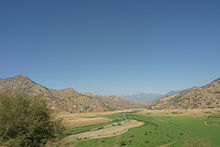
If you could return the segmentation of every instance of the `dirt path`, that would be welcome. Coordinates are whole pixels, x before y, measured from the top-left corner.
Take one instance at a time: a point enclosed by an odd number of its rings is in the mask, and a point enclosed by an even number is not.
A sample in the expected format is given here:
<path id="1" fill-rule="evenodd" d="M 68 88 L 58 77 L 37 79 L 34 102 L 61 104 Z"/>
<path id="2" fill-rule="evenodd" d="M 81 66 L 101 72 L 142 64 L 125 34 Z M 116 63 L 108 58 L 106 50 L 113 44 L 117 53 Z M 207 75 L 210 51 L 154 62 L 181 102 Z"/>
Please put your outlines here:
<path id="1" fill-rule="evenodd" d="M 101 138 L 115 136 L 126 132 L 131 128 L 140 126 L 144 124 L 143 122 L 139 122 L 135 120 L 130 120 L 122 122 L 121 121 L 121 125 L 119 125 L 102 129 L 98 130 L 94 130 L 81 133 L 72 135 L 69 136 L 64 139 L 66 143 L 67 142 L 68 142 L 76 140 L 86 140 L 98 138 Z"/>

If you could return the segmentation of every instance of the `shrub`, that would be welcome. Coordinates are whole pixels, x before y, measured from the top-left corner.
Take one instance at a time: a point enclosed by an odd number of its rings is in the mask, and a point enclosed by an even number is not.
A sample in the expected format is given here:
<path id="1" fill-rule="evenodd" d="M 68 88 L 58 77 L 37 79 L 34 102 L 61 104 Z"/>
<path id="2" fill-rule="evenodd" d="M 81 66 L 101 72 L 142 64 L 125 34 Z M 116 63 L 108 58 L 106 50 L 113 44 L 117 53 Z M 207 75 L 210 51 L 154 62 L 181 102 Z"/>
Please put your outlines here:
<path id="1" fill-rule="evenodd" d="M 145 140 L 145 143 L 149 143 L 149 141 L 147 140 Z"/>
<path id="2" fill-rule="evenodd" d="M 220 94 L 220 91 L 216 91 L 213 93 L 217 93 Z"/>
<path id="3" fill-rule="evenodd" d="M 174 111 L 170 113 L 174 114 L 182 114 L 180 112 Z"/>
<path id="4" fill-rule="evenodd" d="M 126 146 L 126 141 L 122 140 L 120 144 L 122 146 Z"/>
<path id="5" fill-rule="evenodd" d="M 35 147 L 44 146 L 48 140 L 54 141 L 57 138 L 61 138 L 63 135 L 64 128 L 61 124 L 61 120 L 56 120 L 52 114 L 52 110 L 47 106 L 46 102 L 38 97 L 33 97 L 23 94 L 12 94 L 8 93 L 0 96 L 0 145 L 8 146 L 25 147 Z"/>

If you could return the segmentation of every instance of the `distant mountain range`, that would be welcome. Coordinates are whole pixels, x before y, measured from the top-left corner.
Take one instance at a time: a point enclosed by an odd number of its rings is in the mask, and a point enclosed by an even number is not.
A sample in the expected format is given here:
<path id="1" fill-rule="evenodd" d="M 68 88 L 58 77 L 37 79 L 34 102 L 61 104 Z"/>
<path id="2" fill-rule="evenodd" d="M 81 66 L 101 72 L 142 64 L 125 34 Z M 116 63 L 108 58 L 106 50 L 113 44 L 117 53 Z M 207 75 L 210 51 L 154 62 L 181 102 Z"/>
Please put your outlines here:
<path id="1" fill-rule="evenodd" d="M 152 104 L 151 108 L 154 109 L 194 109 L 213 108 L 220 107 L 220 78 L 219 78 L 202 87 L 193 87 L 180 92 L 169 96 L 167 96 L 159 100 L 153 104 Z"/>
<path id="2" fill-rule="evenodd" d="M 120 95 L 120 97 L 122 97 L 132 100 L 142 102 L 147 102 L 148 104 L 152 103 L 157 100 L 163 97 L 168 96 L 179 92 L 181 91 L 169 91 L 169 92 L 165 94 L 155 93 L 141 93 L 137 94 L 125 95 Z"/>
<path id="3" fill-rule="evenodd" d="M 13 93 L 24 93 L 35 96 L 37 95 L 41 95 L 41 97 L 47 100 L 48 104 L 52 106 L 63 110 L 69 112 L 99 112 L 117 110 L 124 109 L 145 108 L 148 106 L 146 103 L 134 102 L 136 101 L 129 100 L 116 96 L 109 96 L 95 95 L 91 93 L 80 93 L 71 88 L 59 90 L 50 89 L 40 85 L 33 81 L 27 77 L 22 75 L 17 76 L 5 79 L 0 79 L 0 93 L 4 93 L 4 91 L 8 90 L 12 92 Z"/>

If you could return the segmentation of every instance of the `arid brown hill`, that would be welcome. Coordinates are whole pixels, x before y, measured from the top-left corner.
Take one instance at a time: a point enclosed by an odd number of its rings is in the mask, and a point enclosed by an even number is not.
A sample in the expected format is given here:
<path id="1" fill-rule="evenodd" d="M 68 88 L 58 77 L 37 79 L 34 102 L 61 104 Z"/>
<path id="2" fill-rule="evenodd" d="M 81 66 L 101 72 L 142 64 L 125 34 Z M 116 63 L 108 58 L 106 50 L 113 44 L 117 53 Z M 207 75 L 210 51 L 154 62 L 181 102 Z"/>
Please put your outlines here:
<path id="1" fill-rule="evenodd" d="M 5 90 L 9 90 L 15 93 L 16 92 L 21 92 L 35 96 L 40 95 L 47 100 L 48 104 L 55 107 L 63 110 L 69 112 L 99 112 L 116 110 L 125 109 L 142 108 L 146 108 L 148 104 L 140 103 L 136 102 L 115 96 L 109 96 L 95 95 L 88 93 L 79 93 L 72 89 L 71 88 L 59 90 L 49 89 L 36 83 L 27 77 L 22 75 L 19 75 L 14 77 L 5 79 L 0 79 L 0 92 L 4 92 Z"/>
<path id="2" fill-rule="evenodd" d="M 165 97 L 161 99 L 154 103 L 151 107 L 154 109 L 188 109 L 207 108 L 213 108 L 220 107 L 220 78 L 202 87 L 194 87 L 170 96 Z"/>

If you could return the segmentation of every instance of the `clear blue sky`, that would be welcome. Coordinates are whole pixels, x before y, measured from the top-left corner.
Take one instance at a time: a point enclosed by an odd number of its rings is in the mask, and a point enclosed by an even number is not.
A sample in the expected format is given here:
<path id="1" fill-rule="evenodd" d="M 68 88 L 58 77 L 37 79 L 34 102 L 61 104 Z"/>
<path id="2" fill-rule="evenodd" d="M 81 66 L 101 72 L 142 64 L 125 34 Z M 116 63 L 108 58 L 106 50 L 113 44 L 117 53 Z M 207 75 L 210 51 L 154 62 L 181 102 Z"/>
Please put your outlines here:
<path id="1" fill-rule="evenodd" d="M 143 92 L 166 92 L 170 90 L 180 90 L 194 86 L 200 86 L 220 77 L 220 0 L 104 0 L 12 0 L 0 0 L 0 78 L 5 78 L 21 74 L 29 77 L 35 81 L 49 88 L 59 89 L 71 87 L 81 92 L 89 91 L 98 94 L 129 94 Z"/>

